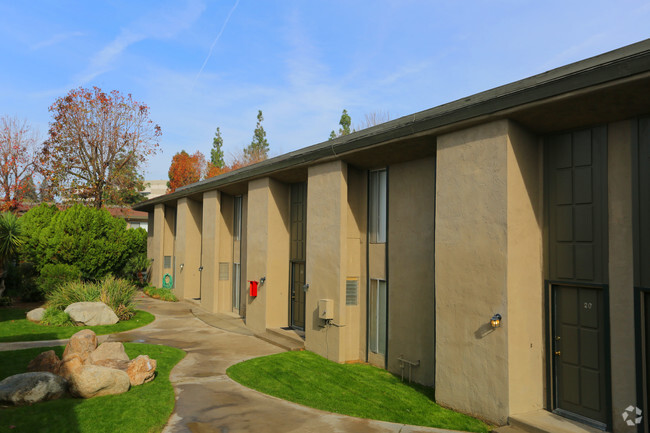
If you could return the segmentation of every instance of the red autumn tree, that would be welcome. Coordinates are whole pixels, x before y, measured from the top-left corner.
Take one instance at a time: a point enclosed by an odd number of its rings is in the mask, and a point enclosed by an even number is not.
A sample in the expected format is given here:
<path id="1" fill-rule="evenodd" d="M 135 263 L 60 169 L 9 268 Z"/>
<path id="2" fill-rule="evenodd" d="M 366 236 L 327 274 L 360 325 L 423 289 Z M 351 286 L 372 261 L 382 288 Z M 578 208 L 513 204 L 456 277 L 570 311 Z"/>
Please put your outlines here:
<path id="1" fill-rule="evenodd" d="M 36 166 L 38 134 L 24 120 L 20 121 L 17 117 L 1 116 L 0 121 L 0 210 L 15 210 L 29 192 L 29 187 L 33 185 L 32 177 L 35 171 Z"/>
<path id="2" fill-rule="evenodd" d="M 91 89 L 80 87 L 71 91 L 64 97 L 58 98 L 49 110 L 53 113 L 53 120 L 50 124 L 49 137 L 42 150 L 45 163 L 45 176 L 48 184 L 57 189 L 58 194 L 70 200 L 90 201 L 100 209 L 107 197 L 118 198 L 124 195 L 117 192 L 125 188 L 136 188 L 140 179 L 133 179 L 147 158 L 156 152 L 161 129 L 150 120 L 148 106 L 134 100 L 130 94 L 125 96 L 116 90 L 106 93 L 96 86 Z"/>
<path id="3" fill-rule="evenodd" d="M 173 156 L 171 165 L 168 172 L 169 180 L 167 184 L 168 188 L 168 193 L 174 192 L 178 188 L 201 180 L 206 175 L 207 167 L 205 157 L 199 150 L 191 155 L 183 150 Z"/>

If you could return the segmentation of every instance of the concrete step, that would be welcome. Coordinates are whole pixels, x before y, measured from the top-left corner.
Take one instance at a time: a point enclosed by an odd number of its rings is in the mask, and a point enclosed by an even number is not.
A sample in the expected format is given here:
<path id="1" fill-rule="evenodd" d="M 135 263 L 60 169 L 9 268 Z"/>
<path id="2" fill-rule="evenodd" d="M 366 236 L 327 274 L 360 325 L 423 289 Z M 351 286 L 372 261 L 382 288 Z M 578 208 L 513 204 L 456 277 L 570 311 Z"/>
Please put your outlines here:
<path id="1" fill-rule="evenodd" d="M 602 430 L 597 429 L 575 421 L 557 415 L 545 410 L 540 410 L 536 411 L 510 416 L 509 421 L 510 426 L 527 433 L 602 433 Z"/>
<path id="2" fill-rule="evenodd" d="M 289 351 L 299 351 L 304 350 L 304 333 L 293 329 L 273 328 L 268 328 L 265 333 L 256 334 L 256 337 Z"/>
<path id="3" fill-rule="evenodd" d="M 515 427 L 507 425 L 507 426 L 500 427 L 493 430 L 492 429 L 492 433 L 527 433 L 523 430 L 521 430 Z"/>

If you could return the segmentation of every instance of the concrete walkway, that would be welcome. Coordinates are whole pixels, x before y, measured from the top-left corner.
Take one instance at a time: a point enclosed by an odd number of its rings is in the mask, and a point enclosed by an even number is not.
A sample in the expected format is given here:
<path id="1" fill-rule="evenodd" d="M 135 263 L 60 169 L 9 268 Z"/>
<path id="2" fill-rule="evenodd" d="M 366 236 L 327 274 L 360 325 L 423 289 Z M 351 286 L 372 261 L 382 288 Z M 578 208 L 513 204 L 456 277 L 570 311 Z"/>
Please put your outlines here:
<path id="1" fill-rule="evenodd" d="M 179 348 L 188 353 L 172 371 L 170 377 L 176 396 L 176 406 L 164 432 L 222 433 L 249 432 L 373 432 L 416 433 L 434 432 L 441 433 L 450 431 L 446 430 L 411 426 L 356 418 L 326 412 L 306 407 L 263 394 L 245 387 L 231 380 L 226 374 L 226 369 L 233 364 L 252 358 L 282 352 L 278 347 L 241 332 L 232 332 L 209 325 L 195 316 L 190 310 L 196 306 L 185 302 L 171 303 L 156 300 L 140 295 L 137 301 L 139 308 L 154 314 L 157 320 L 142 328 L 108 336 L 107 341 L 138 342 L 153 344 L 162 344 Z M 15 350 L 18 343 L 2 343 L 0 350 Z M 66 344 L 64 340 L 57 344 Z M 39 344 L 35 341 L 31 346 Z"/>

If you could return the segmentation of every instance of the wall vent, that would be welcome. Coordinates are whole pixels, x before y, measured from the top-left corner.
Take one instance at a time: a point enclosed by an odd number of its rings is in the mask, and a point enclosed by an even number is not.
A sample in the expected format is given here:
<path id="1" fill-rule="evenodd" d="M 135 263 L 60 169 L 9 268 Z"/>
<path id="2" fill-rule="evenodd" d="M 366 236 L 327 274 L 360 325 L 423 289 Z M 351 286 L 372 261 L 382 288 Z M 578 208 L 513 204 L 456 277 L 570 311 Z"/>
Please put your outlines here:
<path id="1" fill-rule="evenodd" d="M 168 269 L 172 267 L 172 260 L 171 256 L 164 256 L 164 261 L 163 265 L 165 269 Z"/>
<path id="2" fill-rule="evenodd" d="M 228 280 L 229 278 L 229 270 L 230 264 L 227 262 L 220 262 L 219 265 L 219 280 Z"/>
<path id="3" fill-rule="evenodd" d="M 351 305 L 356 306 L 358 303 L 358 278 L 348 278 L 346 281 L 346 305 Z"/>

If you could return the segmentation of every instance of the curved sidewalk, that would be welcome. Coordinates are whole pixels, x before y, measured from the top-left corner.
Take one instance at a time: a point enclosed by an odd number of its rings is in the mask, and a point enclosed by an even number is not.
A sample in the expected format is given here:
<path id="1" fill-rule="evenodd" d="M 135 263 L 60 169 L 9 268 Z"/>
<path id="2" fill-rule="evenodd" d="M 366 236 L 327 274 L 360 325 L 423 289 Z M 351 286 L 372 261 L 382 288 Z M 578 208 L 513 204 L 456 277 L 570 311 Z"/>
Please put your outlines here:
<path id="1" fill-rule="evenodd" d="M 411 426 L 357 418 L 320 411 L 263 394 L 245 387 L 231 380 L 225 373 L 229 366 L 251 358 L 282 352 L 280 348 L 245 333 L 231 332 L 211 326 L 196 317 L 190 310 L 196 306 L 183 302 L 174 303 L 159 301 L 140 295 L 137 300 L 139 308 L 150 312 L 156 316 L 156 321 L 141 328 L 108 336 L 107 341 L 142 342 L 153 344 L 162 344 L 179 348 L 187 352 L 186 357 L 175 366 L 170 375 L 176 396 L 176 405 L 164 432 L 220 433 L 259 432 L 271 433 L 306 432 L 437 433 L 452 432 L 448 430 Z M 53 342 L 32 342 L 31 346 L 51 346 Z M 64 339 L 57 344 L 66 344 Z"/>

